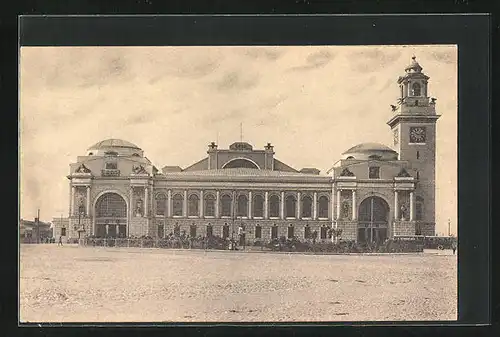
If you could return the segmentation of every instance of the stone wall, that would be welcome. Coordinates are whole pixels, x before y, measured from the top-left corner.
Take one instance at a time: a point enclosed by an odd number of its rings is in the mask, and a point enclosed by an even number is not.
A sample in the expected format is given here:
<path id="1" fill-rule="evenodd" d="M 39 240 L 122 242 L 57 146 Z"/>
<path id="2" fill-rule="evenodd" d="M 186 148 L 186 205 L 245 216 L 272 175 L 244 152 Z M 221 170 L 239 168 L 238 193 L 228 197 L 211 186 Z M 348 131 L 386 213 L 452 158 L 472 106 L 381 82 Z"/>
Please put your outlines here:
<path id="1" fill-rule="evenodd" d="M 149 234 L 148 223 L 148 218 L 142 217 L 137 217 L 133 216 L 130 220 L 128 228 L 128 236 L 138 236 L 136 237 L 144 236 Z"/>
<path id="2" fill-rule="evenodd" d="M 435 234 L 435 223 L 421 223 L 421 229 L 422 235 L 427 236 L 434 236 Z"/>
<path id="3" fill-rule="evenodd" d="M 85 232 L 82 232 L 81 235 L 83 237 L 87 235 L 91 235 L 92 233 L 92 219 L 89 217 L 81 217 L 79 221 L 78 216 L 75 217 L 70 217 L 69 220 L 69 224 L 67 229 L 66 227 L 66 232 L 68 240 L 69 239 L 77 239 L 78 237 L 78 229 L 82 226 L 85 230 Z"/>
<path id="4" fill-rule="evenodd" d="M 411 236 L 415 235 L 415 222 L 413 221 L 396 221 L 395 223 L 394 221 L 393 232 L 393 236 Z"/>
<path id="5" fill-rule="evenodd" d="M 342 229 L 342 233 L 340 237 L 341 239 L 346 241 L 357 240 L 358 225 L 358 221 L 337 221 L 337 228 Z"/>

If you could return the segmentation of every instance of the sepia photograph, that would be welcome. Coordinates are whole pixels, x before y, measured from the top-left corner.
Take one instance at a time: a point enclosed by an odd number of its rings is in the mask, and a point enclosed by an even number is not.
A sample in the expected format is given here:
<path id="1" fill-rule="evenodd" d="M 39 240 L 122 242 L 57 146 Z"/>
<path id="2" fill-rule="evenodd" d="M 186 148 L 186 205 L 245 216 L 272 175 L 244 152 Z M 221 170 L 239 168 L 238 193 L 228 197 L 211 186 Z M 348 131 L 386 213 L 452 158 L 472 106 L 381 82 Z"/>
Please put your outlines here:
<path id="1" fill-rule="evenodd" d="M 458 45 L 430 45 L 200 46 L 22 46 L 19 53 L 19 315 L 20 323 L 219 322 L 319 322 L 456 321 L 458 317 L 457 112 Z"/>

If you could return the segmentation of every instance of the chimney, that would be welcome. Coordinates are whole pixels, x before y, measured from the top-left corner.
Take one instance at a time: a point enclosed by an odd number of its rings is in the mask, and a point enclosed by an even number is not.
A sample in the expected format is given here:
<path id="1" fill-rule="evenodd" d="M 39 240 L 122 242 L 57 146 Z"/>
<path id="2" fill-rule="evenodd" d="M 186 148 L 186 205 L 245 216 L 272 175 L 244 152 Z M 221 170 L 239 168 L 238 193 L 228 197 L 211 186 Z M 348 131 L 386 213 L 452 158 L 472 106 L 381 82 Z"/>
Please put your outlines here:
<path id="1" fill-rule="evenodd" d="M 217 149 L 218 147 L 216 143 L 215 142 L 211 142 L 208 146 L 208 152 L 207 150 L 208 158 L 208 169 L 217 169 L 218 167 L 218 160 Z"/>
<path id="2" fill-rule="evenodd" d="M 264 147 L 265 151 L 265 169 L 272 170 L 274 170 L 274 147 L 270 144 L 272 143 L 266 143 L 268 144 Z"/>

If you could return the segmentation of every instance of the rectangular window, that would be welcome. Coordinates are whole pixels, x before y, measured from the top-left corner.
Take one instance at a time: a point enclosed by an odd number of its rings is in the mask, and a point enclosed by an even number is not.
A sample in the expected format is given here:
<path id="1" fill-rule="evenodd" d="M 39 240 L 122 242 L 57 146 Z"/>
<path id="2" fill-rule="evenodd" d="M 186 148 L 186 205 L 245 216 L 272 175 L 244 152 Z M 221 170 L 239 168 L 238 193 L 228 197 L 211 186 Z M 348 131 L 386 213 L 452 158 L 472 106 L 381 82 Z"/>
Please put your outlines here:
<path id="1" fill-rule="evenodd" d="M 190 237 L 196 237 L 196 234 L 197 230 L 196 225 L 191 225 L 190 228 Z"/>
<path id="2" fill-rule="evenodd" d="M 204 213 L 205 211 L 205 216 L 215 216 L 215 202 L 212 200 L 205 200 L 205 208 Z"/>
<path id="3" fill-rule="evenodd" d="M 369 167 L 369 179 L 379 179 L 380 177 L 380 168 L 378 167 Z"/>
<path id="4" fill-rule="evenodd" d="M 61 236 L 66 236 L 66 228 L 61 228 Z"/>
<path id="5" fill-rule="evenodd" d="M 322 228 L 321 226 L 320 238 L 322 239 L 326 239 L 327 237 L 327 228 L 323 226 Z"/>
<path id="6" fill-rule="evenodd" d="M 261 226 L 257 225 L 255 228 L 255 237 L 256 239 L 260 239 L 262 236 L 262 230 Z"/>
<path id="7" fill-rule="evenodd" d="M 163 238 L 164 236 L 164 225 L 158 225 L 158 236 L 159 238 Z"/>
<path id="8" fill-rule="evenodd" d="M 111 170 L 116 170 L 117 168 L 117 163 L 115 162 L 107 162 L 106 165 L 106 169 Z"/>
<path id="9" fill-rule="evenodd" d="M 288 239 L 292 239 L 294 236 L 294 228 L 295 227 L 291 226 L 289 227 L 288 228 Z"/>

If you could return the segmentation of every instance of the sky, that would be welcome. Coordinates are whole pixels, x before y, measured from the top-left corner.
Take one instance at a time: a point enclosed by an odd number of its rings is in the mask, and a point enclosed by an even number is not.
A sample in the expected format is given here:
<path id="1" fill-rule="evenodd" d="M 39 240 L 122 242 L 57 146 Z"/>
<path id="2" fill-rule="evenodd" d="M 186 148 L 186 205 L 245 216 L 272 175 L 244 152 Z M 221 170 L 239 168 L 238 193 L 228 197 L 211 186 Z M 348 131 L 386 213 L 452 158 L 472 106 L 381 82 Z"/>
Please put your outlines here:
<path id="1" fill-rule="evenodd" d="M 188 166 L 206 156 L 207 145 L 215 140 L 222 149 L 241 138 L 240 122 L 243 126 L 242 139 L 260 150 L 269 142 L 273 144 L 278 159 L 295 168 L 316 167 L 324 173 L 339 159 L 342 152 L 361 142 L 377 142 L 391 146 L 392 136 L 387 122 L 392 116 L 390 105 L 395 103 L 399 93 L 397 81 L 414 54 L 429 78 L 429 96 L 437 98 L 436 111 L 442 115 L 437 124 L 436 231 L 446 235 L 450 218 L 452 233 L 456 233 L 457 215 L 457 47 L 453 45 L 434 45 L 430 46 L 319 46 L 219 47 L 22 47 L 20 53 L 20 217 L 28 219 L 34 218 L 39 207 L 42 221 L 49 221 L 55 216 L 67 216 L 69 199 L 69 166 L 93 144 L 108 138 L 124 139 L 138 145 L 158 169 L 166 165 Z"/>

